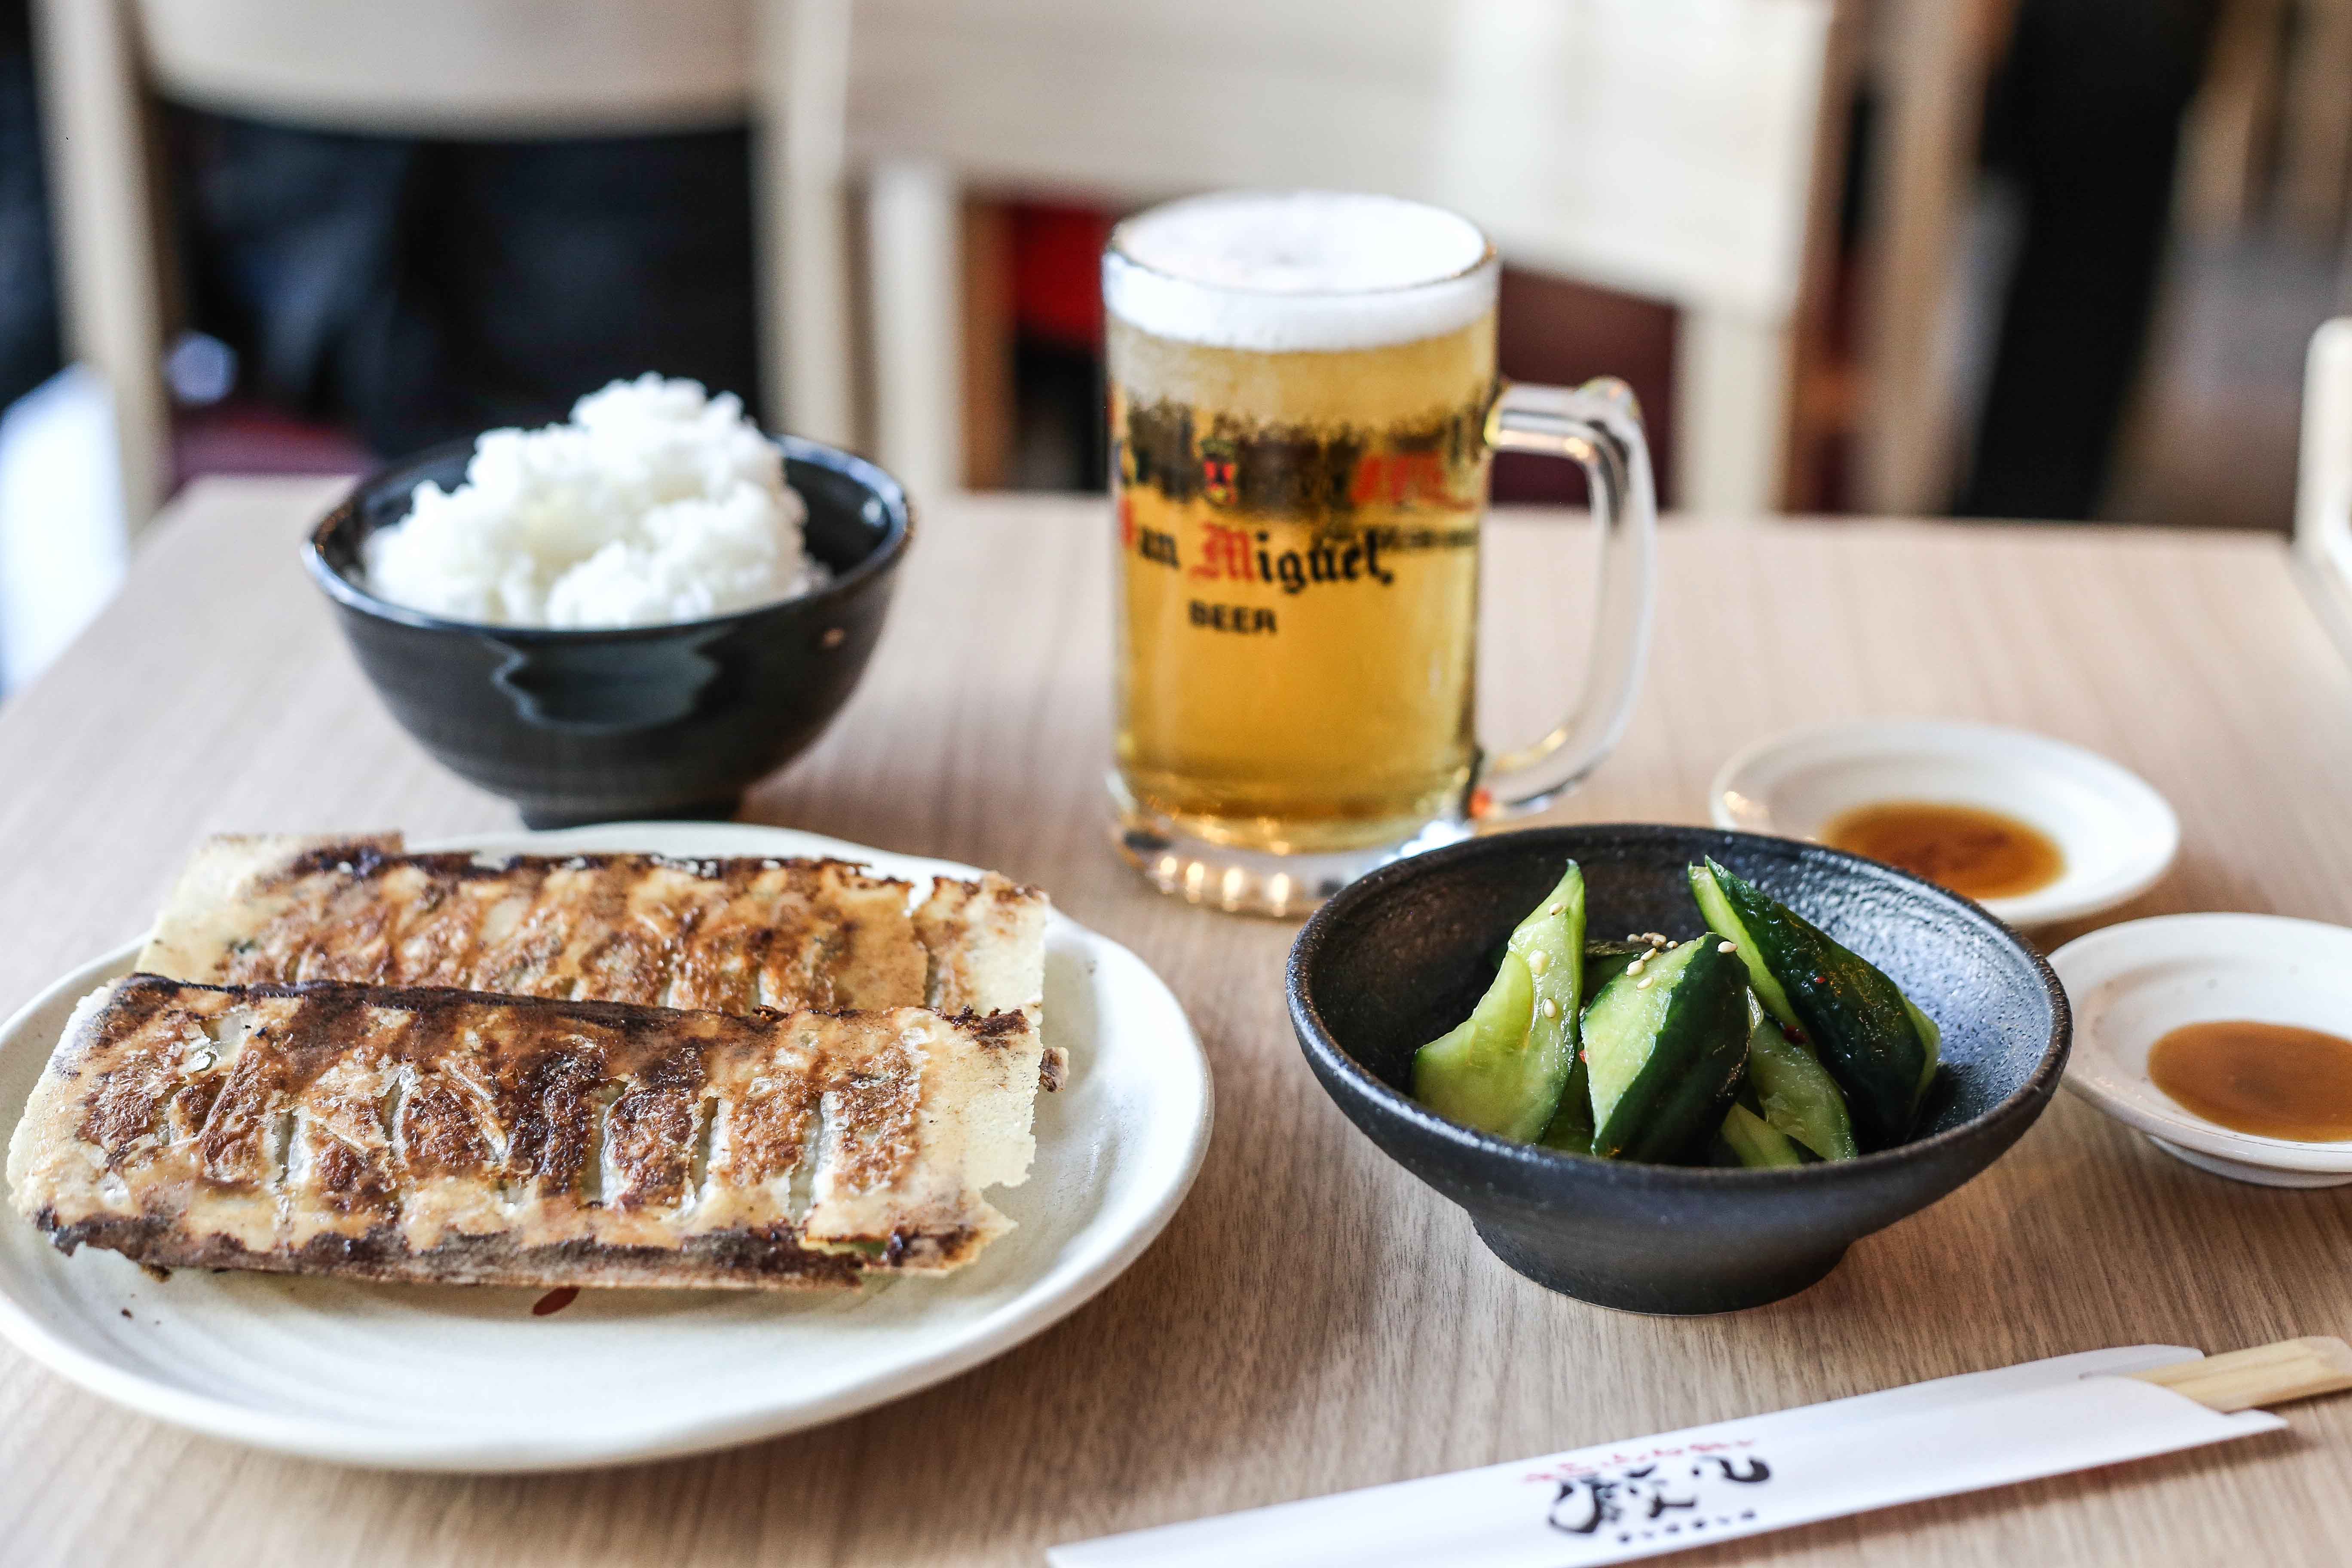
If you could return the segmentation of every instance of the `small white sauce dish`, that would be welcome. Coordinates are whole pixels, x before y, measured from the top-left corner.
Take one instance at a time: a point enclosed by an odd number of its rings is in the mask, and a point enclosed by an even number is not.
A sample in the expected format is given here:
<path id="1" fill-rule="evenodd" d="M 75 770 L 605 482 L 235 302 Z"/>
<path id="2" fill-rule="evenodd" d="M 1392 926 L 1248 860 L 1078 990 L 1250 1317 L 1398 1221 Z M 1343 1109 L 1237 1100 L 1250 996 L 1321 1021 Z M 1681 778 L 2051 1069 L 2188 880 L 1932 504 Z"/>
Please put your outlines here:
<path id="1" fill-rule="evenodd" d="M 1818 839 L 1832 819 L 1854 807 L 1887 801 L 1923 801 L 1990 809 L 2025 822 L 2050 837 L 2063 851 L 2066 867 L 2056 880 L 2030 893 L 1981 900 L 1985 909 L 2012 926 L 2032 926 L 2080 918 L 2123 903 L 2151 887 L 2171 865 L 2179 846 L 2179 822 L 2168 803 L 2141 778 L 2095 752 L 2043 736 L 1992 725 L 1956 721 L 1859 721 L 1783 732 L 1737 753 L 1718 773 L 1710 789 L 1710 816 L 1718 827 L 1800 838 Z"/>
<path id="2" fill-rule="evenodd" d="M 2251 914 L 2214 913 L 2160 917 L 2124 922 L 2080 937 L 2049 956 L 2075 1013 L 2074 1044 L 2063 1086 L 2122 1121 L 2148 1134 L 2159 1148 L 2193 1166 L 2236 1180 L 2271 1186 L 2325 1187 L 2352 1182 L 2352 1142 L 2306 1142 L 2237 1132 L 2205 1121 L 2169 1098 L 2149 1079 L 2147 1065 L 2152 1045 L 2173 1029 L 2197 1022 L 2249 1019 L 2352 1036 L 2352 929 L 2313 921 Z"/>

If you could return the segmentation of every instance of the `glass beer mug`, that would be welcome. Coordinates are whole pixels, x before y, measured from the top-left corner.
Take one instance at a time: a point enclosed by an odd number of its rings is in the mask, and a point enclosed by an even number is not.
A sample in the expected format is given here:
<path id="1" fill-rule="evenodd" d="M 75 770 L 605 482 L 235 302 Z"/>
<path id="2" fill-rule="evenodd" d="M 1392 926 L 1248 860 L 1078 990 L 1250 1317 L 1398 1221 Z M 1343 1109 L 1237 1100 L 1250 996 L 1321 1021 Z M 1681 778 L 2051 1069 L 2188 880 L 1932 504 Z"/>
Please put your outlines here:
<path id="1" fill-rule="evenodd" d="M 1120 224 L 1103 259 L 1118 563 L 1115 800 L 1121 851 L 1163 890 L 1233 910 L 1300 911 L 1381 861 L 1467 836 L 1475 822 L 1541 807 L 1592 771 L 1623 731 L 1647 650 L 1655 531 L 1654 491 L 1643 426 L 1630 390 L 1612 380 L 1568 389 L 1498 384 L 1496 369 L 1496 253 L 1476 226 L 1444 210 L 1389 197 L 1318 193 L 1233 193 L 1166 204 Z M 1525 748 L 1488 756 L 1474 731 L 1478 542 L 1492 452 L 1537 452 L 1575 460 L 1587 471 L 1601 561 L 1586 690 L 1562 723 Z"/>

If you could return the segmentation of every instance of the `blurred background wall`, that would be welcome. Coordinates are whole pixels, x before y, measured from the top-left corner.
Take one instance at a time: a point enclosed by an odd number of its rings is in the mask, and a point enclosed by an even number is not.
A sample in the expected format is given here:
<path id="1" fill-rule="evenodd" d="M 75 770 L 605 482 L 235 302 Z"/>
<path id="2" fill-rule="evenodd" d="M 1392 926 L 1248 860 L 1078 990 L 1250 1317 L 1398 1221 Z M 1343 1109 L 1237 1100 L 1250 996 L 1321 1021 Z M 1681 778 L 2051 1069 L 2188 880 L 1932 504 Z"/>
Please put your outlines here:
<path id="1" fill-rule="evenodd" d="M 783 423 L 898 455 L 925 485 L 1098 489 L 1104 470 L 1097 257 L 1120 212 L 1262 164 L 1207 136 L 1195 162 L 1173 119 L 1259 94 L 1268 107 L 1223 128 L 1264 151 L 1292 104 L 1339 178 L 1463 204 L 1504 240 L 1503 369 L 1525 380 L 1624 376 L 1650 416 L 1668 504 L 2045 518 L 2285 530 L 2292 511 L 2300 363 L 2312 329 L 2352 302 L 2344 226 L 2352 181 L 2352 0 L 1380 0 L 1103 7 L 1054 0 L 0 0 L 0 683 L 23 681 L 100 602 L 154 500 L 205 472 L 341 472 L 496 424 L 548 422 L 604 381 L 653 368 L 738 392 Z M 1639 194 L 1575 185 L 1580 137 L 1625 163 L 1661 149 L 1661 186 L 1731 177 L 1771 137 L 1790 193 L 1785 299 L 1743 340 L 1706 288 L 1587 230 L 1643 221 Z M 1486 192 L 1419 141 L 1459 140 L 1460 95 L 1500 68 L 1528 118 L 1571 142 L 1524 178 L 1574 187 L 1554 230 L 1517 234 L 1521 192 Z M 1120 110 L 1137 124 L 1136 174 L 1116 178 L 1103 145 L 1055 145 L 1053 115 Z M 1726 421 L 1769 426 L 1759 485 L 1717 489 Z M 1503 500 L 1576 500 L 1549 470 L 1504 468 Z M 1694 397 L 1693 380 L 1746 354 L 1757 393 Z M 992 153 L 950 111 L 984 129 L 1035 115 L 1030 141 Z M 1729 69 L 1756 79 L 1716 125 L 1700 113 Z M 120 459 L 143 429 L 155 451 L 147 469 Z M 1790 41 L 1725 59 L 1730 37 Z"/>

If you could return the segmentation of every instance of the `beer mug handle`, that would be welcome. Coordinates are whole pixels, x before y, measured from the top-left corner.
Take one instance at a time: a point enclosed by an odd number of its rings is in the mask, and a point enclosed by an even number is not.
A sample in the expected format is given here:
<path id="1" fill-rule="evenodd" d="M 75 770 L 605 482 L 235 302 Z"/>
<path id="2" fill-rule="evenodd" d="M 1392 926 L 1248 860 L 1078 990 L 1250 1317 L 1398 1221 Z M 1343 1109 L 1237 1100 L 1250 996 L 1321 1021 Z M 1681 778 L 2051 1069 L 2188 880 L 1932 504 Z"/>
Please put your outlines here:
<path id="1" fill-rule="evenodd" d="M 1590 660 L 1583 691 L 1561 723 L 1529 746 L 1489 757 L 1473 800 L 1472 816 L 1487 820 L 1539 810 L 1581 782 L 1612 751 L 1627 727 L 1644 668 L 1653 617 L 1656 544 L 1655 489 L 1639 408 L 1630 386 L 1616 378 L 1600 378 L 1575 389 L 1503 383 L 1486 416 L 1484 437 L 1491 451 L 1531 453 L 1570 459 L 1585 469 L 1598 536 L 1597 591 Z"/>

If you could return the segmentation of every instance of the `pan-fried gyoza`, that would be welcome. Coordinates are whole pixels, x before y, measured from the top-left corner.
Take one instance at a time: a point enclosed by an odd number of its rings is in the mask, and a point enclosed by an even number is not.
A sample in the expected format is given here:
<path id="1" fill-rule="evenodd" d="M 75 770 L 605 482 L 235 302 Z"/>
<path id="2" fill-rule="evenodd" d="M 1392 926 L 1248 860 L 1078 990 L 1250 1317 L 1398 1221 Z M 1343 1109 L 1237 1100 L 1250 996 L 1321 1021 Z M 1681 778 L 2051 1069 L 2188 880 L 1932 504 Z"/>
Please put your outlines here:
<path id="1" fill-rule="evenodd" d="M 17 1207 L 68 1250 L 88 1242 L 156 1266 L 199 1265 L 440 1282 L 761 1287 L 852 1284 L 866 1270 L 940 1272 L 962 1265 L 1011 1224 L 982 1194 L 1026 1177 L 1035 1089 L 1058 1081 L 1061 1061 L 1041 1045 L 1045 898 L 998 877 L 936 880 L 928 891 L 841 861 L 604 853 L 551 857 L 406 853 L 399 835 L 214 837 L 184 868 L 131 976 L 84 1000 L 11 1142 L 7 1173 Z"/>
<path id="2" fill-rule="evenodd" d="M 92 1243 L 153 1266 L 205 1266 L 461 1283 L 776 1287 L 849 1284 L 868 1269 L 941 1272 L 962 1264 L 1010 1225 L 982 1192 L 1024 1177 L 1038 1047 L 1024 1014 L 946 1016 L 920 1008 L 751 1016 L 332 983 L 214 988 L 134 973 L 94 994 L 79 1006 L 10 1144 L 7 1174 L 19 1208 L 65 1248 Z"/>
<path id="3" fill-rule="evenodd" d="M 205 842 L 182 874 L 137 964 L 140 971 L 217 985 L 325 979 L 749 1013 L 756 1008 L 929 1006 L 946 1013 L 1024 1009 L 1036 1024 L 1042 989 L 1045 897 L 998 877 L 938 882 L 922 904 L 910 910 L 911 885 L 838 861 L 745 858 L 686 859 L 625 853 L 545 857 L 404 853 L 399 835 L 325 837 L 222 836 Z"/>

